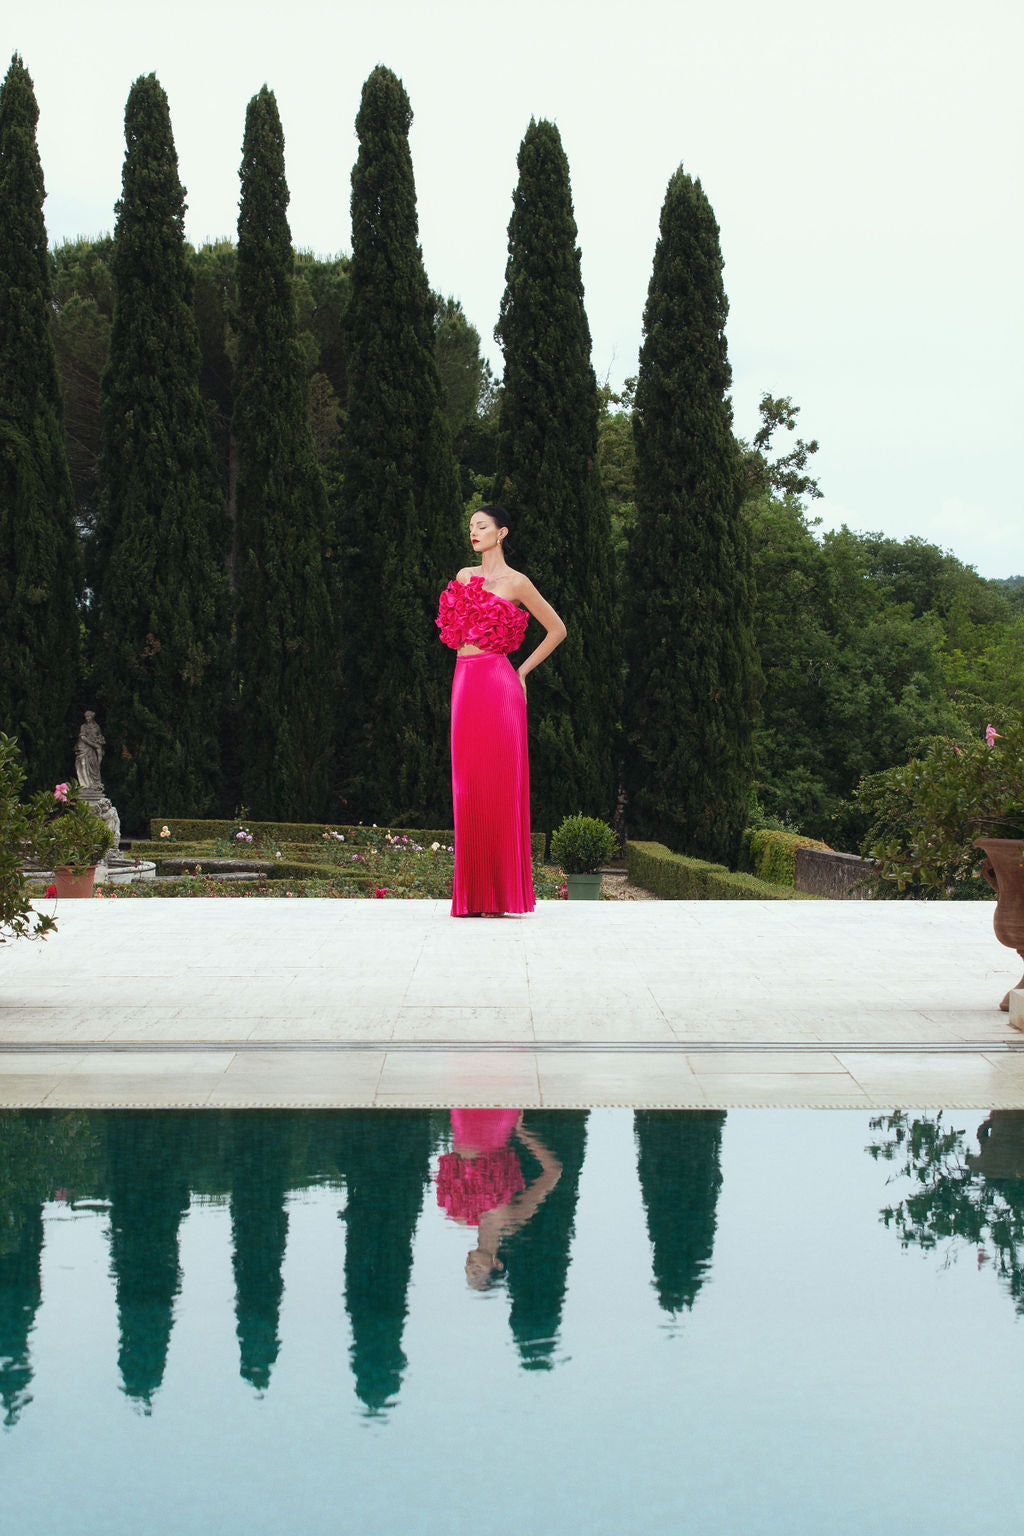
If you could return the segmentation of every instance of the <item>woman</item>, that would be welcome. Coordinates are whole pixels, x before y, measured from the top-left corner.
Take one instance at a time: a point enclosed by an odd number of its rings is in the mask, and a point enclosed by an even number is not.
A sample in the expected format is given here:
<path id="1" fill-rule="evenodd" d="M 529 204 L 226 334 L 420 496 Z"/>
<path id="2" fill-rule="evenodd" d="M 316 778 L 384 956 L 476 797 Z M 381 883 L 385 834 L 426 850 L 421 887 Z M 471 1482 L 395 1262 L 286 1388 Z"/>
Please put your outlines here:
<path id="1" fill-rule="evenodd" d="M 441 595 L 437 623 L 444 643 L 457 651 L 451 710 L 451 744 L 455 842 L 455 869 L 452 916 L 500 915 L 534 910 L 531 864 L 528 760 L 526 726 L 526 676 L 566 638 L 565 625 L 527 577 L 507 565 L 503 547 L 509 531 L 506 511 L 498 505 L 479 507 L 470 518 L 470 542 L 480 557 L 480 567 L 464 567 Z M 507 653 L 520 648 L 530 613 L 546 630 L 545 638 L 515 670 Z"/>
<path id="2" fill-rule="evenodd" d="M 537 1137 L 525 1128 L 521 1109 L 451 1108 L 453 1152 L 442 1154 L 435 1180 L 437 1203 L 452 1221 L 478 1228 L 477 1244 L 466 1257 L 465 1268 L 468 1284 L 475 1289 L 487 1289 L 505 1267 L 498 1248 L 528 1222 L 560 1179 L 562 1164 Z M 540 1166 L 540 1173 L 527 1185 L 518 1156 L 509 1143 L 514 1136 Z"/>

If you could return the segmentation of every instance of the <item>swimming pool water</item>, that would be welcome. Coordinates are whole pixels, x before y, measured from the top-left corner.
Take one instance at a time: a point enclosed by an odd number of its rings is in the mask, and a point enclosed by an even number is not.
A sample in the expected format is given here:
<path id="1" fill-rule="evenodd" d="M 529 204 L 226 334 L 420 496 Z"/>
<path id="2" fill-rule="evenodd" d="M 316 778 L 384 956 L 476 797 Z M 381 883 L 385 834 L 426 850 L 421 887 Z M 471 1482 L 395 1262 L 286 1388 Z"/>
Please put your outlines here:
<path id="1" fill-rule="evenodd" d="M 0 1112 L 0 1528 L 26 1536 L 210 1533 L 580 1532 L 621 1536 L 654 1528 L 721 1533 L 1016 1531 L 1024 1372 L 1024 1113 L 807 1111 L 525 1111 L 518 1129 L 435 1111 Z"/>

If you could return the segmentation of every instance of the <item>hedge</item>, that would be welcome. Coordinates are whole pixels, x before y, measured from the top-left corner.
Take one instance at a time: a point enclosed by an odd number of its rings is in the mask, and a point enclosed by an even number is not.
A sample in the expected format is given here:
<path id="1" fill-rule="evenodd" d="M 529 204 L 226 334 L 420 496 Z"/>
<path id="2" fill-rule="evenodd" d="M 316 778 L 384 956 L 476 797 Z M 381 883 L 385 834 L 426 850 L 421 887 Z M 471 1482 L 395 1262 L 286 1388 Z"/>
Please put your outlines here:
<path id="1" fill-rule="evenodd" d="M 764 880 L 778 885 L 794 887 L 796 854 L 799 848 L 812 848 L 824 851 L 832 851 L 828 844 L 803 835 L 779 830 L 748 829 L 743 837 L 741 861 L 744 869 Z"/>
<path id="2" fill-rule="evenodd" d="M 748 874 L 730 872 L 725 866 L 674 853 L 660 843 L 629 841 L 627 845 L 627 874 L 630 882 L 644 887 L 663 900 L 791 900 L 795 894 Z"/>
<path id="3" fill-rule="evenodd" d="M 387 826 L 369 827 L 362 823 L 356 826 L 330 823 L 289 823 L 256 821 L 242 818 L 230 820 L 210 820 L 153 817 L 149 823 L 149 840 L 159 844 L 166 852 L 168 840 L 160 837 L 162 826 L 169 826 L 172 843 L 190 843 L 232 838 L 241 824 L 262 842 L 315 844 L 321 842 L 325 830 L 339 831 L 349 842 L 358 844 L 371 840 L 374 831 L 382 838 L 387 832 L 394 836 L 406 835 L 426 848 L 436 841 L 446 846 L 454 845 L 454 832 L 450 829 L 430 829 Z M 534 832 L 531 836 L 531 853 L 534 862 L 542 862 L 546 851 L 546 834 Z"/>

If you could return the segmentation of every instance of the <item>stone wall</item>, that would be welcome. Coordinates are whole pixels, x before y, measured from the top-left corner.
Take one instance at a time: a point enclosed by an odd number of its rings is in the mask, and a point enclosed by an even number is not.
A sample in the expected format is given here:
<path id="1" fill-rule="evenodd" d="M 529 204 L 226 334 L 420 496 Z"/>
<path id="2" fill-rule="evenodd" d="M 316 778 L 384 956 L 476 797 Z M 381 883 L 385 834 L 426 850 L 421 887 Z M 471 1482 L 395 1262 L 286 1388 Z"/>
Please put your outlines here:
<path id="1" fill-rule="evenodd" d="M 852 889 L 872 871 L 873 861 L 852 854 L 808 848 L 799 848 L 796 853 L 795 887 L 797 891 L 834 899 L 867 899 L 870 893 L 862 889 Z"/>

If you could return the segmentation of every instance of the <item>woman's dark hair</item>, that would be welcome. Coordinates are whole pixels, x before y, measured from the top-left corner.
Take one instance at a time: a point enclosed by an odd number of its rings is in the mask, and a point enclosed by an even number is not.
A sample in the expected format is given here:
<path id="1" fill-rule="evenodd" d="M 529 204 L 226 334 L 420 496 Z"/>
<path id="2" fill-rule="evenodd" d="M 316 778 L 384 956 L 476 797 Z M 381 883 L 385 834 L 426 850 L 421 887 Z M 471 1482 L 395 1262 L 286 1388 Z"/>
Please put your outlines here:
<path id="1" fill-rule="evenodd" d="M 481 505 L 475 508 L 476 512 L 484 513 L 493 520 L 497 528 L 510 528 L 507 509 L 501 504 L 495 503 Z M 506 538 L 502 543 L 506 550 L 509 546 L 509 538 L 507 533 Z"/>

